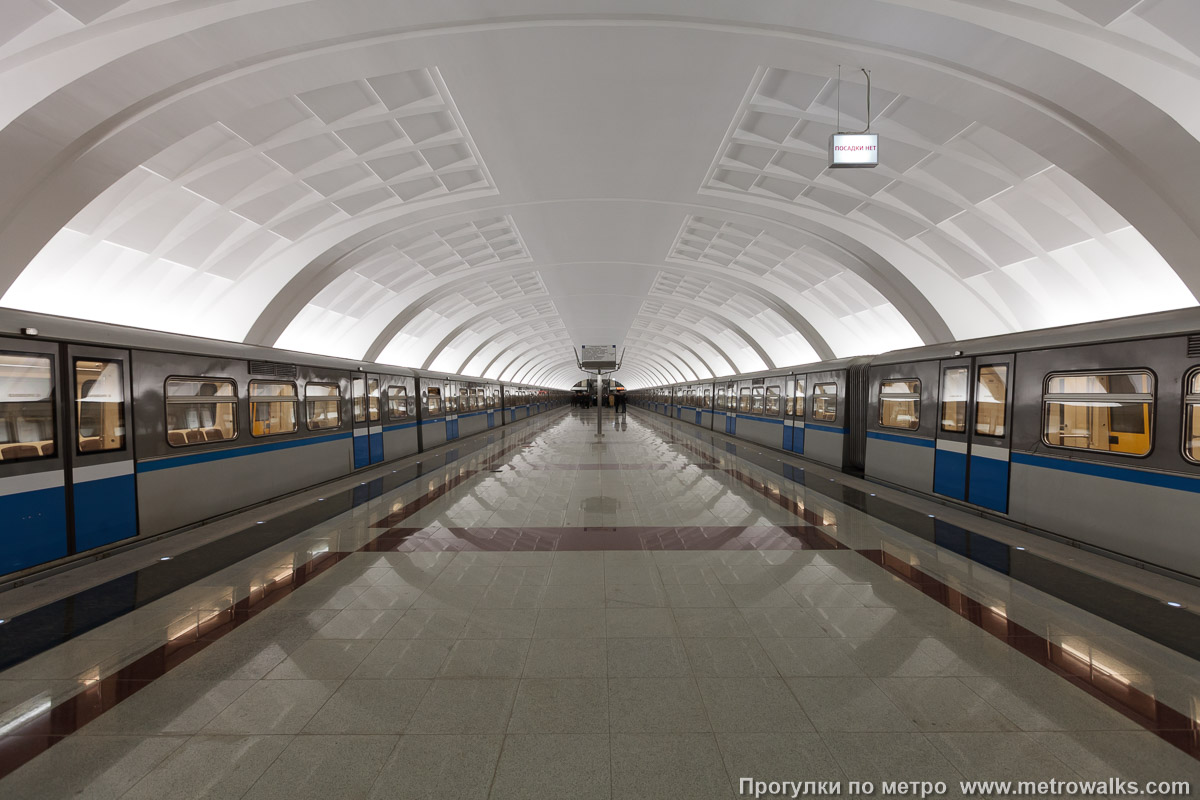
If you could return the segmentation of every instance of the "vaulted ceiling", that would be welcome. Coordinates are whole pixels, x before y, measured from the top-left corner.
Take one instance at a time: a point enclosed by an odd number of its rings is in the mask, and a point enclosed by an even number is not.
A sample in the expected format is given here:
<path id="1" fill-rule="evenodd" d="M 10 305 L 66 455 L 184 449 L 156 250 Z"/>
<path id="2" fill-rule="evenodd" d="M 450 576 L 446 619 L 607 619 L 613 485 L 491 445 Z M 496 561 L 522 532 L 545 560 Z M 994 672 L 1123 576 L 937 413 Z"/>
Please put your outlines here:
<path id="1" fill-rule="evenodd" d="M 579 344 L 616 344 L 626 352 L 620 379 L 631 388 L 911 346 L 1196 305 L 1200 276 L 1200 2 L 1185 0 L 465 0 L 3 0 L 0 31 L 0 306 L 389 363 L 558 386 L 576 383 Z M 830 171 L 826 147 L 831 132 L 868 126 L 862 68 L 872 71 L 870 129 L 880 135 L 880 167 Z"/>

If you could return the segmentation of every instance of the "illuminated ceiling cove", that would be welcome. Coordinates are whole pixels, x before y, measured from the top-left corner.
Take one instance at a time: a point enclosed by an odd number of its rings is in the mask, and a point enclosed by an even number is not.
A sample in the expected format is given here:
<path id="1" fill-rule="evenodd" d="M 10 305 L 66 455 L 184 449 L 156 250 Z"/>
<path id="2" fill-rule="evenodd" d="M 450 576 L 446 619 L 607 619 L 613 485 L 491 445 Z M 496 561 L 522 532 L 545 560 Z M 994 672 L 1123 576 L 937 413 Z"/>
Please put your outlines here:
<path id="1" fill-rule="evenodd" d="M 700 0 L 514 0 L 505 4 L 358 0 L 5 0 L 0 26 L 0 306 L 408 366 L 564 387 L 580 380 L 573 353 L 580 344 L 617 344 L 627 354 L 619 378 L 630 388 L 1196 305 L 1200 275 L 1200 4 L 1192 0 Z M 829 134 L 867 127 L 862 66 L 872 71 L 871 128 L 881 139 L 877 169 L 828 169 Z"/>

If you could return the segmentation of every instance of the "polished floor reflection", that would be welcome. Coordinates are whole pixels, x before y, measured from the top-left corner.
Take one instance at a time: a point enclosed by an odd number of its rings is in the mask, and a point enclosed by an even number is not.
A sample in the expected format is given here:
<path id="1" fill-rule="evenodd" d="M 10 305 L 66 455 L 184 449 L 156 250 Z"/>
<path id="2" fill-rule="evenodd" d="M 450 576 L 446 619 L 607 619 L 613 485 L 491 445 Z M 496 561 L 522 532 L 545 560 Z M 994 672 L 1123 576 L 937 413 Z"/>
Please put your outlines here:
<path id="1" fill-rule="evenodd" d="M 639 412 L 608 421 L 598 441 L 593 411 L 549 415 L 395 488 L 382 489 L 304 531 L 0 673 L 0 792 L 6 797 L 731 798 L 743 776 L 769 781 L 945 781 L 957 797 L 959 780 L 1185 779 L 1199 785 L 1200 665 L 1188 656 L 939 545 L 885 514 L 865 513 L 851 479 Z"/>

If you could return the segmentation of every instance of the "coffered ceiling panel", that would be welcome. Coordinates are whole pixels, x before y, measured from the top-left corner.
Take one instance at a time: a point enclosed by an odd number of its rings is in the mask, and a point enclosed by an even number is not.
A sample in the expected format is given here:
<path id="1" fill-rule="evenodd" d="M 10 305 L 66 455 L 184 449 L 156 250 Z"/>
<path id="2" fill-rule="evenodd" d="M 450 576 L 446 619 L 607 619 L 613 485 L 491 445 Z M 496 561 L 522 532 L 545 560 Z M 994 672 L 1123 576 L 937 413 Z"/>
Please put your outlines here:
<path id="1" fill-rule="evenodd" d="M 8 307 L 444 371 L 570 385 L 579 379 L 573 355 L 580 344 L 617 344 L 626 354 L 626 386 L 717 376 L 930 343 L 1197 305 L 1200 242 L 1200 5 L 1190 0 L 840 0 L 836 3 L 643 0 L 422 3 L 413 0 L 6 0 L 0 20 L 0 302 Z M 868 127 L 880 136 L 880 165 L 874 169 L 830 170 L 829 136 Z"/>

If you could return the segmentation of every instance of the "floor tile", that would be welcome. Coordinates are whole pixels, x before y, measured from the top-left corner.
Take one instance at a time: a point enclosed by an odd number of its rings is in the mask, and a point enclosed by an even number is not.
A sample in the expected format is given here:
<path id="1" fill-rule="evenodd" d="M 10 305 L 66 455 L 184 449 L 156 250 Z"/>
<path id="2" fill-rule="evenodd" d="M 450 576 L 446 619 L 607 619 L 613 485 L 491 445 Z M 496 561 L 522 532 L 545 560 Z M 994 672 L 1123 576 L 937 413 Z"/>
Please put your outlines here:
<path id="1" fill-rule="evenodd" d="M 454 677 L 473 678 L 483 677 L 504 678 L 517 678 L 522 674 L 530 641 L 526 639 L 462 639 L 454 643 L 441 669 L 440 676 L 446 678 Z"/>
<path id="2" fill-rule="evenodd" d="M 902 712 L 910 718 L 919 729 L 926 731 L 968 731 L 1015 730 L 1017 726 L 985 702 L 958 679 L 951 677 L 893 678 L 874 678 L 876 684 Z"/>
<path id="3" fill-rule="evenodd" d="M 663 586 L 668 606 L 679 608 L 704 608 L 733 607 L 733 602 L 724 586 L 714 582 L 710 584 L 682 584 L 668 583 Z"/>
<path id="4" fill-rule="evenodd" d="M 386 635 L 387 639 L 458 639 L 465 628 L 468 617 L 468 612 L 452 609 L 409 609 Z"/>
<path id="5" fill-rule="evenodd" d="M 216 734 L 298 734 L 340 685 L 340 681 L 294 680 L 263 680 L 252 686 L 205 726 L 202 732 Z"/>
<path id="6" fill-rule="evenodd" d="M 757 641 L 751 639 L 729 638 L 708 638 L 704 639 L 684 639 L 683 642 L 688 655 L 693 673 L 698 676 L 711 677 L 778 677 L 779 673 L 770 658 Z"/>
<path id="7" fill-rule="evenodd" d="M 264 676 L 267 679 L 305 679 L 328 680 L 346 678 L 376 646 L 376 640 L 314 639 L 302 645 Z"/>
<path id="8" fill-rule="evenodd" d="M 790 732 L 815 730 L 783 679 L 778 678 L 715 678 L 697 677 L 697 683 L 713 729 L 719 732 Z"/>
<path id="9" fill-rule="evenodd" d="M 753 634 L 763 638 L 826 638 L 827 634 L 803 608 L 772 607 L 770 608 L 742 608 L 742 615 Z"/>
<path id="10" fill-rule="evenodd" d="M 754 634 L 739 609 L 733 608 L 676 608 L 672 610 L 679 636 L 687 638 L 722 637 L 750 637 Z"/>
<path id="11" fill-rule="evenodd" d="M 605 585 L 601 582 L 574 584 L 569 583 L 547 585 L 540 596 L 539 607 L 546 609 L 597 609 L 606 607 Z"/>
<path id="12" fill-rule="evenodd" d="M 607 640 L 607 664 L 609 677 L 652 678 L 681 677 L 689 675 L 691 671 L 690 663 L 681 639 L 671 638 L 636 638 L 626 639 L 612 638 Z"/>
<path id="13" fill-rule="evenodd" d="M 5 797 L 34 799 L 83 797 L 89 800 L 107 800 L 120 797 L 187 740 L 183 737 L 173 736 L 163 737 L 90 736 L 86 737 L 69 737 L 38 757 L 22 766 L 4 778 L 0 785 Z"/>
<path id="14" fill-rule="evenodd" d="M 1056 675 L 1024 675 L 1020 680 L 992 677 L 964 677 L 959 680 L 1020 729 L 1029 731 L 1078 730 L 1134 730 L 1140 727 L 1134 721 Z"/>
<path id="15" fill-rule="evenodd" d="M 535 638 L 604 638 L 606 634 L 605 610 L 601 608 L 575 609 L 563 609 L 543 608 L 539 613 L 534 634 Z"/>
<path id="16" fill-rule="evenodd" d="M 603 678 L 527 679 L 521 681 L 508 727 L 508 733 L 607 733 L 609 729 L 607 680 Z"/>
<path id="17" fill-rule="evenodd" d="M 612 750 L 613 800 L 629 800 L 649 798 L 677 798 L 691 800 L 731 800 L 736 796 L 713 735 L 705 733 L 675 733 L 671 734 L 613 734 L 611 746 Z"/>
<path id="18" fill-rule="evenodd" d="M 377 777 L 368 800 L 396 800 L 400 798 L 454 798 L 458 800 L 486 800 L 490 791 L 503 740 L 499 735 L 409 735 L 402 737 Z"/>
<path id="19" fill-rule="evenodd" d="M 945 796 L 958 797 L 958 783 L 963 777 L 924 734 L 911 732 L 822 731 L 821 737 L 850 780 L 873 781 L 877 792 L 882 781 L 942 781 L 955 790 Z"/>
<path id="20" fill-rule="evenodd" d="M 351 674 L 352 679 L 369 679 L 433 678 L 437 676 L 454 642 L 447 639 L 386 639 L 378 642 Z"/>
<path id="21" fill-rule="evenodd" d="M 818 733 L 808 732 L 736 733 L 717 732 L 716 737 L 726 769 L 736 789 L 738 778 L 751 777 L 765 782 L 804 780 L 823 782 L 843 781 L 843 792 L 846 788 L 846 776 Z M 792 791 L 774 795 L 767 794 L 762 797 L 792 797 Z"/>
<path id="22" fill-rule="evenodd" d="M 179 680 L 175 681 L 158 681 L 150 684 L 80 729 L 77 735 L 141 735 L 146 736 L 188 734 L 197 732 L 256 683 L 251 680 L 236 680 L 216 682 Z"/>
<path id="23" fill-rule="evenodd" d="M 1037 746 L 1069 766 L 1084 780 L 1104 780 L 1113 776 L 1141 782 L 1186 780 L 1191 783 L 1193 793 L 1200 780 L 1200 763 L 1148 731 L 1090 731 L 1042 732 L 1030 734 Z"/>
<path id="24" fill-rule="evenodd" d="M 523 676 L 529 678 L 606 677 L 608 673 L 606 640 L 598 638 L 586 639 L 533 639 L 526 658 Z"/>
<path id="25" fill-rule="evenodd" d="M 610 608 L 606 612 L 607 624 L 606 628 L 607 636 L 611 638 L 656 637 L 669 637 L 675 635 L 676 630 L 671 610 L 666 608 Z"/>
<path id="26" fill-rule="evenodd" d="M 153 769 L 124 795 L 121 800 L 161 800 L 167 798 L 182 800 L 200 800 L 204 798 L 241 797 L 278 757 L 292 740 L 291 736 L 224 736 L 200 735 L 190 738 Z"/>
<path id="27" fill-rule="evenodd" d="M 666 592 L 661 584 L 649 582 L 641 583 L 605 583 L 606 607 L 610 609 L 619 608 L 647 608 L 664 607 L 668 605 Z"/>
<path id="28" fill-rule="evenodd" d="M 328 700 L 307 723 L 302 731 L 307 734 L 399 734 L 405 731 L 408 722 L 432 682 L 421 680 L 365 680 L 351 679 L 343 682 Z"/>
<path id="29" fill-rule="evenodd" d="M 507 725 L 518 684 L 516 679 L 438 679 L 433 682 L 408 724 L 408 733 L 428 734 L 503 733 Z"/>
<path id="30" fill-rule="evenodd" d="M 295 737 L 273 763 L 244 796 L 244 800 L 298 800 L 335 797 L 346 800 L 366 798 L 398 740 L 395 736 L 329 736 L 307 735 Z"/>
<path id="31" fill-rule="evenodd" d="M 532 735 L 507 735 L 495 774 L 490 800 L 530 800 L 534 798 L 569 798 L 581 800 L 607 800 L 610 796 L 610 769 L 609 736 L 604 734 Z"/>
<path id="32" fill-rule="evenodd" d="M 864 677 L 800 677 L 786 680 L 811 723 L 820 731 L 847 731 L 860 732 L 883 731 L 911 731 L 917 728 L 909 717 L 894 705 L 872 680 Z"/>
<path id="33" fill-rule="evenodd" d="M 338 639 L 382 639 L 403 615 L 403 611 L 367 609 L 369 610 L 343 610 L 313 635 L 317 638 Z"/>
<path id="34" fill-rule="evenodd" d="M 777 638 L 760 638 L 758 642 L 768 655 L 781 675 L 785 677 L 826 677 L 862 675 L 862 671 L 849 656 L 840 640 L 825 638 L 803 638 L 799 639 Z"/>
<path id="35" fill-rule="evenodd" d="M 609 678 L 609 705 L 611 729 L 614 733 L 683 732 L 710 731 L 711 727 L 696 685 L 691 678 Z"/>
<path id="36" fill-rule="evenodd" d="M 486 638 L 528 638 L 532 637 L 538 614 L 535 609 L 476 609 L 469 613 L 462 637 L 467 639 Z"/>

